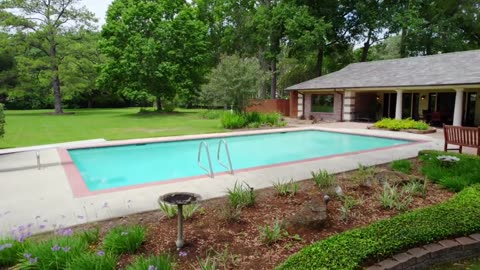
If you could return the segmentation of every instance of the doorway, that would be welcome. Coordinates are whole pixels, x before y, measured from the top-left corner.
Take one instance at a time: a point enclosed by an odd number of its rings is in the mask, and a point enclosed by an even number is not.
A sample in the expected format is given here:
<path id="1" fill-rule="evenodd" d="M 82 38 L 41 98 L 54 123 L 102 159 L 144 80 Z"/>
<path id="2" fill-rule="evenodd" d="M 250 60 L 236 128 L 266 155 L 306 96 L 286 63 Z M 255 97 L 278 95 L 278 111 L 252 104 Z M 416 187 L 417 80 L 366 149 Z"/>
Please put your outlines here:
<path id="1" fill-rule="evenodd" d="M 475 126 L 475 117 L 476 105 L 477 93 L 473 92 L 469 92 L 471 93 L 466 93 L 466 105 L 465 118 L 464 125 L 467 126 Z"/>

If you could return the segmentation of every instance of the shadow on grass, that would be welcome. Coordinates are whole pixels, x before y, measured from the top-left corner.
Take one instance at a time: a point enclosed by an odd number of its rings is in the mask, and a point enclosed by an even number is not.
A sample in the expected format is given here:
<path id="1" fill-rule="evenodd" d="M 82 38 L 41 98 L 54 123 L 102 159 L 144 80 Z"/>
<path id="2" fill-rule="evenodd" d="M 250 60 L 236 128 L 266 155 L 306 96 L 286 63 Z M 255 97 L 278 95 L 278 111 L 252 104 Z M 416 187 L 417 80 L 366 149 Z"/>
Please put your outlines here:
<path id="1" fill-rule="evenodd" d="M 198 114 L 198 112 L 194 111 L 182 111 L 180 112 L 176 111 L 172 112 L 154 111 L 140 111 L 136 113 L 133 113 L 119 114 L 118 117 L 140 118 L 156 118 L 175 117 L 194 116 Z"/>

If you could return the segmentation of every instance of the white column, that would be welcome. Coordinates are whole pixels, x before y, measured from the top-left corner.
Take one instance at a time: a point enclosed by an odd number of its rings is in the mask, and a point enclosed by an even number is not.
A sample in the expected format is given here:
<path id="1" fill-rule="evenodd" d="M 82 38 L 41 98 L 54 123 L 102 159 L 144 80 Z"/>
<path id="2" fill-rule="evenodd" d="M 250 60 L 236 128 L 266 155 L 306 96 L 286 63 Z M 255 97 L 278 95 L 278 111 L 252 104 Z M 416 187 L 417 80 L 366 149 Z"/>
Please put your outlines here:
<path id="1" fill-rule="evenodd" d="M 464 89 L 458 88 L 459 89 L 455 89 L 456 93 L 455 102 L 454 112 L 453 121 L 453 125 L 456 126 L 460 126 L 462 125 L 462 121 L 463 103 L 463 95 Z"/>
<path id="2" fill-rule="evenodd" d="M 397 94 L 396 101 L 395 115 L 395 119 L 400 120 L 402 119 L 402 115 L 403 99 L 403 90 L 396 90 Z"/>
<path id="3" fill-rule="evenodd" d="M 343 114 L 343 120 L 346 121 L 350 121 L 354 120 L 355 103 L 355 92 L 351 91 L 345 91 L 344 94 Z"/>
<path id="4" fill-rule="evenodd" d="M 303 110 L 304 106 L 303 101 L 303 93 L 298 93 L 297 106 L 297 117 L 299 117 L 303 116 Z"/>

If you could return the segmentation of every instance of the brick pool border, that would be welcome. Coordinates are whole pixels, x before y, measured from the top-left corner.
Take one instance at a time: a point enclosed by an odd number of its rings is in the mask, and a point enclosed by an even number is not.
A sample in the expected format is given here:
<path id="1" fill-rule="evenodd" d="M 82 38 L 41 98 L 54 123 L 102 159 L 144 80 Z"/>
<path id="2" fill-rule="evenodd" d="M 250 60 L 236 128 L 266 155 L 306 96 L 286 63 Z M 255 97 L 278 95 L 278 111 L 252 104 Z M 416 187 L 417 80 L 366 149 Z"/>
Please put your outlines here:
<path id="1" fill-rule="evenodd" d="M 480 256 L 480 233 L 476 233 L 468 236 L 445 240 L 410 249 L 404 252 L 400 253 L 366 268 L 368 270 L 401 270 L 410 269 L 408 270 L 426 269 L 434 265 L 458 261 Z"/>

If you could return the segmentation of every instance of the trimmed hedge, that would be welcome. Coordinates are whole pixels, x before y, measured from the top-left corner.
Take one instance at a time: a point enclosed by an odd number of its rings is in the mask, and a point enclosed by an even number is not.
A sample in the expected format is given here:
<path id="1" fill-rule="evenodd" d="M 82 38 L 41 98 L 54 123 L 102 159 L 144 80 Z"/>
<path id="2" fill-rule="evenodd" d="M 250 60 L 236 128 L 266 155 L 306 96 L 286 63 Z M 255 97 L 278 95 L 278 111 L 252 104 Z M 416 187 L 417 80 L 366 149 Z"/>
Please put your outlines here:
<path id="1" fill-rule="evenodd" d="M 408 129 L 427 130 L 429 129 L 429 125 L 423 121 L 416 121 L 410 118 L 398 120 L 396 119 L 386 118 L 384 118 L 374 124 L 375 127 L 380 128 L 385 128 L 390 130 L 397 131 L 404 129 Z"/>
<path id="2" fill-rule="evenodd" d="M 416 210 L 388 219 L 379 221 L 365 227 L 344 232 L 315 243 L 306 247 L 289 258 L 276 269 L 282 270 L 293 269 L 360 269 L 364 264 L 388 257 L 407 249 L 448 238 L 462 236 L 480 231 L 480 184 L 466 188 L 449 201 L 435 206 Z"/>
<path id="3" fill-rule="evenodd" d="M 423 162 L 421 170 L 423 174 L 427 176 L 431 180 L 453 191 L 457 192 L 468 186 L 475 184 L 480 184 L 480 157 L 472 155 L 447 152 L 430 150 L 419 151 L 419 157 Z M 459 158 L 458 162 L 448 165 L 444 164 L 436 158 L 443 155 L 446 156 L 453 156 Z"/>

